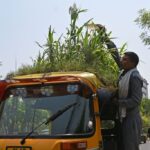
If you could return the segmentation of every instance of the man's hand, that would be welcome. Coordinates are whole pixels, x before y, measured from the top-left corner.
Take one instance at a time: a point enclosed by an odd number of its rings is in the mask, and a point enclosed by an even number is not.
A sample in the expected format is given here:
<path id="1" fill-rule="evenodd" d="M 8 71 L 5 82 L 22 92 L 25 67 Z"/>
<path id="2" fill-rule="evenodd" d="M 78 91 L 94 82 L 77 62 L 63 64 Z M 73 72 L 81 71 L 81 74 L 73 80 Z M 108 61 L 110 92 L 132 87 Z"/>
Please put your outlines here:
<path id="1" fill-rule="evenodd" d="M 104 30 L 102 31 L 106 32 L 106 30 L 105 26 L 104 26 L 100 24 L 96 24 L 96 26 L 97 26 L 99 30 Z"/>
<path id="2" fill-rule="evenodd" d="M 110 42 L 109 36 L 107 35 L 105 26 L 100 24 L 96 24 L 97 29 L 101 34 L 102 38 L 101 36 L 101 41 L 104 42 Z"/>

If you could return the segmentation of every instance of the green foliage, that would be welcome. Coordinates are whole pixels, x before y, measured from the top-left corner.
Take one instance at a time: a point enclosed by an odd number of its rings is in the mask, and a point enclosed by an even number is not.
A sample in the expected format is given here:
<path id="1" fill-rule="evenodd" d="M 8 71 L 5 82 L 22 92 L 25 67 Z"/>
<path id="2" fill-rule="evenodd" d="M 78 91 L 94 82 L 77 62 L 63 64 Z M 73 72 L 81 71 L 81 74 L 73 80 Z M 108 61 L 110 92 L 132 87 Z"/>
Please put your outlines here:
<path id="1" fill-rule="evenodd" d="M 141 105 L 141 111 L 143 123 L 144 128 L 145 127 L 150 127 L 150 99 L 143 99 Z"/>
<path id="2" fill-rule="evenodd" d="M 143 32 L 141 33 L 140 37 L 145 45 L 150 45 L 150 11 L 143 9 L 142 8 L 139 12 L 139 16 L 135 21 L 137 24 L 138 25 L 142 28 Z"/>
<path id="3" fill-rule="evenodd" d="M 30 65 L 24 65 L 18 69 L 17 74 L 26 74 L 33 73 L 63 71 L 85 71 L 92 72 L 96 74 L 105 81 L 106 85 L 112 84 L 117 79 L 118 73 L 118 68 L 113 59 L 111 55 L 111 51 L 106 48 L 106 39 L 110 37 L 111 33 L 109 33 L 107 37 L 105 31 L 99 29 L 92 21 L 92 19 L 90 19 L 81 26 L 77 26 L 77 21 L 79 17 L 80 13 L 86 12 L 86 10 L 78 9 L 75 4 L 69 8 L 69 12 L 71 20 L 65 36 L 60 36 L 58 39 L 54 38 L 55 31 L 50 27 L 48 32 L 47 43 L 41 46 L 39 43 L 37 43 L 43 51 L 36 57 L 38 58 L 33 59 L 33 65 L 29 66 Z M 124 45 L 121 50 L 124 51 Z"/>

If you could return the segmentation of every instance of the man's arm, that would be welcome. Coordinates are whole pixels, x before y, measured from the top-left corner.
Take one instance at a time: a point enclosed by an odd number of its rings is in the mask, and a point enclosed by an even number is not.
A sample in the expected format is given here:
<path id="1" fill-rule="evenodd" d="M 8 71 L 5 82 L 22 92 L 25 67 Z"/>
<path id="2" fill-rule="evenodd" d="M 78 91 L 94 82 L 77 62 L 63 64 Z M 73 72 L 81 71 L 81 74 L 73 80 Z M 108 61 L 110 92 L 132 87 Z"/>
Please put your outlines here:
<path id="1" fill-rule="evenodd" d="M 98 27 L 100 31 L 104 32 L 104 34 L 105 40 L 104 40 L 106 45 L 112 56 L 119 68 L 121 71 L 121 65 L 120 56 L 117 48 L 113 41 L 111 41 L 106 32 L 106 28 L 102 25 L 100 24 L 95 25 Z"/>
<path id="2" fill-rule="evenodd" d="M 109 38 L 106 43 L 108 49 L 111 50 L 111 54 L 112 56 L 119 68 L 121 71 L 121 65 L 119 53 L 117 48 L 113 41 L 112 42 Z"/>

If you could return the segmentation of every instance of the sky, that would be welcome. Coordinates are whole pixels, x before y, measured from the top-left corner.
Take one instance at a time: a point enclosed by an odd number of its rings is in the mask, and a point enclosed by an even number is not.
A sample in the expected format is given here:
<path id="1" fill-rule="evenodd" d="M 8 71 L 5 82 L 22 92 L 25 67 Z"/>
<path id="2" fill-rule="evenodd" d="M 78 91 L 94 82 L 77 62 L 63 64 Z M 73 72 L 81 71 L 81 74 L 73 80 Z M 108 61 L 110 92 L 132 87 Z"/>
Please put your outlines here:
<path id="1" fill-rule="evenodd" d="M 134 21 L 138 16 L 138 11 L 144 8 L 150 10 L 150 0 L 126 0 L 124 1 L 118 0 L 59 0 L 0 0 L 0 61 L 2 64 L 0 67 L 0 74 L 4 78 L 6 75 L 8 73 L 16 70 L 22 65 L 32 64 L 32 58 L 35 59 L 41 49 L 36 43 L 37 41 L 42 45 L 46 43 L 47 35 L 50 24 L 55 31 L 56 36 L 60 36 L 61 34 L 66 32 L 66 28 L 69 26 L 70 20 L 69 11 L 68 13 L 69 7 L 76 3 L 77 7 L 83 9 L 89 10 L 85 13 L 82 13 L 79 18 L 78 23 L 80 26 L 88 20 L 92 18 L 94 22 L 104 25 L 107 29 L 108 33 L 110 30 L 112 33 L 112 37 L 115 37 L 114 41 L 118 48 L 122 46 L 125 43 L 127 43 L 127 50 L 136 52 L 139 55 L 140 61 L 138 68 L 141 74 L 148 82 L 150 85 L 150 49 L 143 44 L 139 36 L 142 31 L 136 24 Z M 149 89 L 149 96 L 150 94 L 150 87 Z"/>

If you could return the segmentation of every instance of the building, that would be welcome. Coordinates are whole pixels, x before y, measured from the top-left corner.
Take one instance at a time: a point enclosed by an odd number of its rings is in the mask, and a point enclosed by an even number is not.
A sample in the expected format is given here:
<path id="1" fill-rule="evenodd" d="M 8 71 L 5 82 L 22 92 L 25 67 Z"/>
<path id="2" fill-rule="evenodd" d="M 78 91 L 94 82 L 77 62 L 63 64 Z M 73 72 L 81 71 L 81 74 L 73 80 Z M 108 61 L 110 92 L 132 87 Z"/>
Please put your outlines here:
<path id="1" fill-rule="evenodd" d="M 143 88 L 142 86 L 143 98 L 149 99 L 148 98 L 148 84 L 147 80 L 143 78 Z"/>

